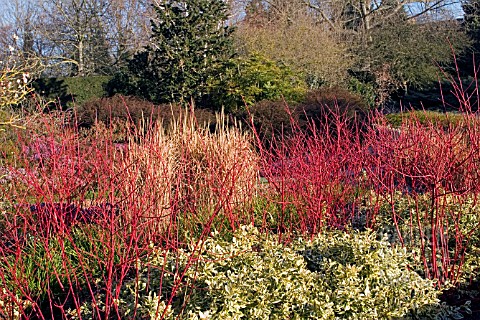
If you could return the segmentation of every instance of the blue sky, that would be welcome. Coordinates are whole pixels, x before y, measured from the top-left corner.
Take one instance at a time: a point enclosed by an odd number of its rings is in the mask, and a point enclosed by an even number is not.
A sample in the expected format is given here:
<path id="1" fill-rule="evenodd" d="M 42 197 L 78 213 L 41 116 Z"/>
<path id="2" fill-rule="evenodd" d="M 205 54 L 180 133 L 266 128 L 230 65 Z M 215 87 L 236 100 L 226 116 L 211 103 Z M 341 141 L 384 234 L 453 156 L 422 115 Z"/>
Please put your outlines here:
<path id="1" fill-rule="evenodd" d="M 463 17 L 464 12 L 463 12 L 460 1 L 458 1 L 452 0 L 450 5 L 447 6 L 449 7 L 446 7 L 451 13 L 453 17 L 458 18 Z M 415 11 L 415 7 L 419 7 L 422 5 L 421 2 L 417 2 L 419 3 L 414 3 L 409 5 L 410 8 L 414 11 Z"/>

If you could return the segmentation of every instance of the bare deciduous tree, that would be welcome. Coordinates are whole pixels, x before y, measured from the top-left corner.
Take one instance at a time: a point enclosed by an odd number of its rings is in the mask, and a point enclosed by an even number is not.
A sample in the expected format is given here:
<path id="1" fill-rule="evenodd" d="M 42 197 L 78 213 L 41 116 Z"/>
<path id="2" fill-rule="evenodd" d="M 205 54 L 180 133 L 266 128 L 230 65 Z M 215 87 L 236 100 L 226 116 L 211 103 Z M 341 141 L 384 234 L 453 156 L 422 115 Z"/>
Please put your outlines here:
<path id="1" fill-rule="evenodd" d="M 320 85 L 335 85 L 344 84 L 347 77 L 347 69 L 351 66 L 352 60 L 347 48 L 326 29 L 322 25 L 318 25 L 312 17 L 305 12 L 288 11 L 292 8 L 288 8 L 283 13 L 277 8 L 273 16 L 262 19 L 258 15 L 249 20 L 248 18 L 238 26 L 237 37 L 243 46 L 245 52 L 258 52 L 271 59 L 284 63 L 297 72 L 304 75 L 310 87 L 314 88 Z"/>
<path id="2" fill-rule="evenodd" d="M 333 29 L 338 31 L 353 23 L 356 27 L 355 32 L 367 32 L 375 28 L 380 26 L 387 21 L 403 13 L 408 13 L 404 16 L 408 20 L 416 19 L 425 15 L 435 13 L 445 12 L 444 8 L 460 2 L 456 0 L 437 0 L 433 1 L 425 0 L 374 0 L 370 1 L 364 0 L 300 0 L 307 6 L 316 13 L 319 21 L 325 22 Z"/>
<path id="3" fill-rule="evenodd" d="M 12 33 L 9 38 L 16 37 L 14 43 L 17 49 L 27 55 L 42 58 L 48 67 L 46 71 L 46 75 L 74 75 L 107 74 L 122 66 L 123 62 L 137 50 L 147 43 L 150 30 L 150 5 L 148 0 L 13 0 L 5 5 L 3 14 L 4 28 L 10 28 Z"/>

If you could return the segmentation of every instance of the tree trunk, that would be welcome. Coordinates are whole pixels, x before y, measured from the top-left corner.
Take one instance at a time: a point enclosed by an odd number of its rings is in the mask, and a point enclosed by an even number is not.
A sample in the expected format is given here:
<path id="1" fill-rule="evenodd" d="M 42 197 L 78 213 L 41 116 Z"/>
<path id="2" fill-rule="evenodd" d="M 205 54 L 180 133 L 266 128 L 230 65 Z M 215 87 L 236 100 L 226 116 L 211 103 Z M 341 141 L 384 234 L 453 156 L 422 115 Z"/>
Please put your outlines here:
<path id="1" fill-rule="evenodd" d="M 81 38 L 78 45 L 78 55 L 79 53 L 78 60 L 78 76 L 82 77 L 85 75 L 84 70 L 84 45 L 83 38 Z"/>

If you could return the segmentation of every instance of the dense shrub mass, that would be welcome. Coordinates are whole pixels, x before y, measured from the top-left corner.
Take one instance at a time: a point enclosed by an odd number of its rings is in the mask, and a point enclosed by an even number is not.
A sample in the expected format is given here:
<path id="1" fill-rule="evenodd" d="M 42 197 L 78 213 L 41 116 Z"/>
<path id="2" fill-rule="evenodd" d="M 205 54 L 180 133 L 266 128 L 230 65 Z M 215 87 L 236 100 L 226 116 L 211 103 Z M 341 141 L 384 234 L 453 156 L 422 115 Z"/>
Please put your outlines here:
<path id="1" fill-rule="evenodd" d="M 252 119 L 256 130 L 261 137 L 270 140 L 273 135 L 288 137 L 295 131 L 310 133 L 313 125 L 317 129 L 321 128 L 322 130 L 329 126 L 333 128 L 338 120 L 346 121 L 349 127 L 354 130 L 366 127 L 370 111 L 370 107 L 365 103 L 361 97 L 344 89 L 334 87 L 305 91 L 304 95 L 297 97 L 296 102 L 289 101 L 286 96 L 278 95 L 276 100 L 265 99 L 249 105 L 246 111 L 237 112 L 237 115 L 245 119 Z"/>
<path id="2" fill-rule="evenodd" d="M 246 58 L 238 58 L 232 61 L 225 74 L 219 80 L 213 81 L 212 85 L 217 88 L 213 94 L 211 103 L 218 106 L 224 106 L 227 111 L 245 110 L 245 106 L 250 106 L 255 103 L 264 100 L 284 100 L 293 102 L 302 100 L 306 92 L 307 87 L 305 82 L 300 76 L 296 74 L 285 64 L 267 58 L 260 54 L 256 53 Z"/>
<path id="3" fill-rule="evenodd" d="M 300 241 L 302 249 L 299 253 L 306 259 L 308 269 L 321 274 L 324 282 L 325 290 L 331 292 L 330 301 L 334 302 L 333 307 L 336 318 L 351 319 L 388 319 L 421 315 L 425 318 L 434 317 L 437 312 L 443 312 L 438 303 L 432 281 L 426 280 L 413 271 L 409 266 L 410 255 L 406 249 L 396 245 L 392 246 L 385 239 L 377 240 L 377 235 L 373 232 L 367 231 L 362 233 L 352 232 L 327 232 L 307 242 Z"/>
<path id="4" fill-rule="evenodd" d="M 88 101 L 77 108 L 75 122 L 79 127 L 90 129 L 94 127 L 98 130 L 102 128 L 110 130 L 118 142 L 125 142 L 127 135 L 127 131 L 136 128 L 146 131 L 157 123 L 161 123 L 165 127 L 175 127 L 175 123 L 189 114 L 189 110 L 177 104 L 167 104 L 157 105 L 142 99 L 130 96 L 114 95 L 116 96 L 105 98 L 96 98 Z M 192 111 L 196 122 L 201 126 L 209 126 L 213 131 L 216 125 L 216 117 L 214 113 L 205 109 L 195 109 Z"/>
<path id="5" fill-rule="evenodd" d="M 106 95 L 105 86 L 112 78 L 108 76 L 87 76 L 83 77 L 61 77 L 39 78 L 35 80 L 32 84 L 36 94 L 40 96 L 46 101 L 51 104 L 47 108 L 58 109 L 59 105 L 63 110 L 75 106 L 81 106 L 86 102 L 93 99 L 98 99 Z"/>
<path id="6" fill-rule="evenodd" d="M 128 96 L 116 95 L 112 97 L 93 99 L 78 107 L 76 114 L 77 117 L 76 121 L 79 126 L 89 128 L 98 122 L 100 122 L 108 126 L 115 122 L 119 122 L 123 124 L 128 123 L 137 126 L 152 126 L 156 121 L 160 121 L 167 126 L 176 122 L 191 111 L 177 104 L 167 104 L 157 105 L 139 98 Z M 215 125 L 216 117 L 214 113 L 205 109 L 194 109 L 193 112 L 196 122 L 201 125 Z"/>
<path id="7" fill-rule="evenodd" d="M 391 0 L 358 9 L 351 1 L 325 1 L 318 7 L 307 1 L 229 1 L 215 0 L 157 1 L 153 6 L 130 0 L 113 5 L 108 1 L 58 1 L 28 14 L 26 6 L 6 6 L 12 17 L 31 17 L 0 28 L 0 289 L 0 319 L 318 319 L 457 319 L 470 313 L 479 318 L 480 248 L 480 138 L 478 68 L 462 59 L 450 66 L 452 51 L 462 52 L 471 37 L 473 51 L 478 51 L 475 0 L 464 0 L 465 22 L 445 21 L 436 14 L 448 4 L 440 0 L 413 15 Z M 383 112 L 395 110 L 407 93 L 421 106 L 422 100 L 438 109 L 456 113 L 413 112 L 384 116 Z M 439 83 L 450 80 L 445 92 L 411 91 L 431 88 L 439 65 L 445 68 Z M 150 41 L 143 26 L 151 20 Z M 239 17 L 227 7 L 239 5 Z M 459 78 L 452 78 L 449 69 L 455 69 Z"/>
<path id="8" fill-rule="evenodd" d="M 117 95 L 110 98 L 97 98 L 88 101 L 79 107 L 77 112 L 78 122 L 79 125 L 85 127 L 91 127 L 98 122 L 102 122 L 108 126 L 113 121 L 118 121 L 124 124 L 130 121 L 134 124 L 140 125 L 141 121 L 148 122 L 148 120 L 156 121 L 159 116 L 159 107 L 155 107 L 153 103 L 134 97 L 128 97 Z"/>
<path id="9" fill-rule="evenodd" d="M 366 123 L 370 108 L 360 96 L 338 87 L 332 88 L 322 88 L 309 92 L 300 104 L 298 108 L 301 116 L 305 120 L 309 119 L 322 124 L 328 123 L 335 125 L 336 120 L 335 117 L 339 115 L 345 118 L 348 124 L 353 127 L 361 126 Z"/>
<path id="10" fill-rule="evenodd" d="M 105 84 L 112 78 L 109 76 L 90 76 L 88 77 L 68 77 L 63 79 L 68 89 L 68 93 L 72 96 L 74 104 L 77 105 L 81 105 L 91 99 L 103 97 L 105 94 Z"/>
<path id="11" fill-rule="evenodd" d="M 284 100 L 278 100 L 274 101 L 268 100 L 262 100 L 248 107 L 248 110 L 236 113 L 246 121 L 252 120 L 254 127 L 261 139 L 270 139 L 276 135 L 280 136 L 281 135 L 289 136 L 293 131 L 294 122 L 299 120 L 298 110 L 295 103 L 288 103 Z"/>
<path id="12" fill-rule="evenodd" d="M 150 316 L 159 320 L 163 314 L 168 319 L 386 319 L 414 316 L 422 314 L 422 318 L 432 318 L 444 311 L 439 304 L 432 281 L 423 279 L 408 267 L 408 254 L 404 249 L 391 247 L 388 242 L 375 240 L 375 236 L 372 232 L 350 234 L 335 232 L 317 236 L 311 241 L 298 240 L 289 245 L 280 244 L 274 236 L 263 234 L 251 226 L 244 226 L 234 233 L 231 240 L 224 240 L 214 233 L 198 246 L 175 253 L 154 250 L 141 264 L 138 275 L 125 283 L 121 288 L 118 306 L 124 318 L 136 313 L 135 320 Z M 90 303 L 82 305 L 83 316 L 92 317 Z M 168 300 L 174 303 L 166 308 Z M 191 262 L 194 266 L 186 269 Z"/>
<path id="13" fill-rule="evenodd" d="M 164 127 L 161 122 L 142 129 L 131 123 L 120 144 L 114 139 L 112 122 L 91 128 L 88 134 L 71 125 L 71 114 L 62 112 L 26 117 L 27 129 L 18 129 L 12 162 L 4 162 L 0 171 L 0 286 L 0 312 L 25 318 L 63 319 L 77 317 L 98 319 L 225 318 L 319 319 L 452 318 L 468 312 L 465 301 L 476 298 L 472 290 L 479 281 L 479 209 L 478 205 L 479 147 L 478 123 L 474 114 L 463 114 L 462 125 L 442 127 L 427 118 L 423 124 L 413 116 L 394 129 L 381 114 L 364 127 L 362 135 L 352 130 L 346 115 L 331 110 L 331 121 L 319 126 L 310 123 L 306 133 L 296 113 L 285 108 L 284 120 L 292 125 L 290 133 L 277 131 L 268 144 L 264 143 L 253 114 L 253 134 L 219 114 L 214 128 L 201 125 L 192 111 L 177 112 L 173 105 L 169 111 L 174 120 Z M 455 297 L 458 291 L 462 295 L 453 308 L 439 302 L 437 297 Z"/>

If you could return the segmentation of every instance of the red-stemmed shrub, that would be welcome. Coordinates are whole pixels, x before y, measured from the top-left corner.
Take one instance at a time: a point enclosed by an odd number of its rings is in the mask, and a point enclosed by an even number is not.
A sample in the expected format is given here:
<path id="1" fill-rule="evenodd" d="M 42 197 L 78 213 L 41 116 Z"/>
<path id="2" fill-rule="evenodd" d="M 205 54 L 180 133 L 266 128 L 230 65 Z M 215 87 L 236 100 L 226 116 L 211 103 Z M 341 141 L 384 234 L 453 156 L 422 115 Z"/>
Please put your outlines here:
<path id="1" fill-rule="evenodd" d="M 167 131 L 159 124 L 137 131 L 127 130 L 127 144 L 120 147 L 113 141 L 113 129 L 107 127 L 103 130 L 82 134 L 61 114 L 42 115 L 37 122 L 19 137 L 20 151 L 16 156 L 16 165 L 6 168 L 12 178 L 0 186 L 3 197 L 0 202 L 1 217 L 0 262 L 0 315 L 33 319 L 66 319 L 73 315 L 103 319 L 118 319 L 128 317 L 141 317 L 146 311 L 136 304 L 125 307 L 119 303 L 120 289 L 127 280 L 135 279 L 139 272 L 139 261 L 155 249 L 173 252 L 189 249 L 190 254 L 185 269 L 175 271 L 175 282 L 164 302 L 168 305 L 175 301 L 176 291 L 188 269 L 195 264 L 195 257 L 212 226 L 233 230 L 240 224 L 251 220 L 249 204 L 255 193 L 257 170 L 256 156 L 248 137 L 226 124 L 213 132 L 203 126 L 188 112 L 184 112 L 182 118 L 173 123 Z M 89 305 L 90 314 L 85 314 L 84 305 Z"/>
<path id="2" fill-rule="evenodd" d="M 293 231 L 315 233 L 327 228 L 345 229 L 349 226 L 356 228 L 372 228 L 389 234 L 391 241 L 403 245 L 416 253 L 416 268 L 428 278 L 437 280 L 440 288 L 448 283 L 457 284 L 478 273 L 480 265 L 474 258 L 480 245 L 480 217 L 476 200 L 480 192 L 478 180 L 480 176 L 480 123 L 475 114 L 467 111 L 462 114 L 461 126 L 451 123 L 447 126 L 440 125 L 434 120 L 416 119 L 414 114 L 398 128 L 390 127 L 383 115 L 370 115 L 365 126 L 351 126 L 350 116 L 336 107 L 321 119 L 310 122 L 309 131 L 301 130 L 297 120 L 292 117 L 293 134 L 289 136 L 276 135 L 272 144 L 265 146 L 257 134 L 263 164 L 261 172 L 268 183 L 270 202 L 276 204 L 276 225 L 279 232 Z"/>
<path id="3" fill-rule="evenodd" d="M 362 168 L 361 145 L 359 131 L 352 131 L 348 124 L 348 115 L 332 111 L 329 115 L 308 124 L 308 129 L 301 128 L 296 119 L 291 118 L 291 125 L 293 129 L 293 135 L 276 135 L 267 146 L 261 142 L 260 135 L 258 137 L 263 164 L 261 173 L 269 183 L 269 187 L 273 192 L 271 201 L 277 202 L 279 207 L 277 226 L 279 232 L 292 231 L 299 231 L 303 233 L 315 234 L 326 228 L 334 228 L 343 229 L 352 222 L 355 215 L 355 208 L 361 186 Z"/>

